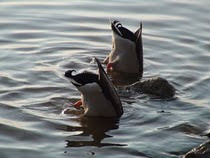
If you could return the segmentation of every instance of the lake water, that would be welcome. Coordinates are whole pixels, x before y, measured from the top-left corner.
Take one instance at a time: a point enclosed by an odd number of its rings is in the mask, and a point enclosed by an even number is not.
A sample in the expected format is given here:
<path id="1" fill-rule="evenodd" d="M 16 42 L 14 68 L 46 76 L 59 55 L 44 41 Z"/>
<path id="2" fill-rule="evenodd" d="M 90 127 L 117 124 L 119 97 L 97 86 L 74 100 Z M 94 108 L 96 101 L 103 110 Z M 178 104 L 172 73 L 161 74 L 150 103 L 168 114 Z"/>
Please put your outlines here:
<path id="1" fill-rule="evenodd" d="M 177 158 L 209 139 L 199 135 L 210 132 L 210 17 L 210 0 L 191 1 L 183 0 L 169 0 L 147 1 L 133 0 L 129 1 L 123 0 L 102 1 L 98 0 L 55 0 L 51 1 L 45 0 L 0 0 L 0 158 L 56 158 L 95 157 L 106 158 L 110 157 L 121 158 L 127 157 L 132 158 L 142 157 L 147 158 Z M 80 72 L 85 70 L 96 71 L 97 67 L 93 60 L 93 55 L 102 60 L 107 56 L 111 49 L 111 37 L 110 20 L 119 19 L 124 26 L 134 31 L 138 28 L 140 21 L 143 22 L 144 68 L 144 78 L 160 76 L 165 78 L 173 84 L 177 91 L 174 100 L 161 100 L 145 94 L 140 94 L 134 91 L 125 91 L 122 84 L 116 86 L 124 108 L 124 115 L 118 120 L 91 118 L 81 118 L 74 107 L 69 106 L 80 98 L 80 94 L 76 89 L 63 75 L 66 70 L 74 69 Z M 68 115 L 61 112 L 68 107 L 71 111 Z"/>

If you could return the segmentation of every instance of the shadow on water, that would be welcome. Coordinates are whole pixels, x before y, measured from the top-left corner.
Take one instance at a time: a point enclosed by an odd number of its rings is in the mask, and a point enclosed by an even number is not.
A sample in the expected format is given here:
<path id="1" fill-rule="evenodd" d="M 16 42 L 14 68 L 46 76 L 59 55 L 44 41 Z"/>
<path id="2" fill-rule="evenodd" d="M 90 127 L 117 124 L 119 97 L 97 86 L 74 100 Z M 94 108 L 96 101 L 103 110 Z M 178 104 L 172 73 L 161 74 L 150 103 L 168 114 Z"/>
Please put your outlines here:
<path id="1" fill-rule="evenodd" d="M 113 137 L 107 133 L 112 130 L 117 130 L 119 127 L 119 121 L 118 119 L 106 118 L 93 118 L 81 117 L 79 120 L 81 127 L 78 127 L 78 128 L 67 126 L 69 127 L 65 130 L 70 132 L 72 131 L 76 132 L 77 131 L 81 132 L 82 130 L 82 133 L 74 135 L 73 137 L 76 137 L 81 138 L 76 140 L 71 140 L 72 138 L 72 136 L 68 139 L 65 141 L 67 142 L 66 147 L 77 147 L 94 146 L 98 147 L 111 146 L 126 146 L 125 144 L 109 143 L 102 143 L 102 141 L 106 138 Z M 84 137 L 89 137 L 89 136 L 93 139 L 91 140 L 86 141 L 80 140 L 83 139 L 87 139 Z"/>

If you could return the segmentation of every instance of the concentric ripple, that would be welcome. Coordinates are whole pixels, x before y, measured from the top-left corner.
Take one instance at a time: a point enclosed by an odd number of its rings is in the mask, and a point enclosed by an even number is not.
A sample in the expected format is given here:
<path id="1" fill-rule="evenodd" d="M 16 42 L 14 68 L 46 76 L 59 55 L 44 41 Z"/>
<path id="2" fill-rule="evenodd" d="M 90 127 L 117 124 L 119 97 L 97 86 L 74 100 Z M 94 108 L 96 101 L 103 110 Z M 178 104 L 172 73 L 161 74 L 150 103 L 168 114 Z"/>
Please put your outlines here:
<path id="1" fill-rule="evenodd" d="M 0 51 L 0 141 L 0 158 L 15 157 L 25 158 L 90 157 L 97 157 L 104 158 L 111 157 L 122 158 L 126 157 L 135 158 L 139 157 L 156 158 L 177 158 L 207 140 L 209 138 L 200 136 L 208 131 L 210 126 L 210 101 L 209 97 L 210 73 L 210 52 L 209 1 L 205 0 L 197 1 L 193 0 L 189 1 L 162 0 L 158 1 L 120 0 L 115 1 L 85 0 L 80 1 L 72 0 L 56 0 L 52 1 L 44 0 L 1 0 L 0 5 Z M 65 71 L 69 69 L 74 69 L 79 72 L 86 70 L 96 72 L 96 65 L 93 61 L 94 55 L 102 60 L 107 56 L 111 49 L 111 37 L 110 20 L 119 19 L 125 26 L 134 31 L 138 28 L 140 21 L 143 22 L 144 68 L 144 78 L 159 76 L 165 78 L 173 84 L 176 89 L 176 97 L 171 100 L 162 100 L 146 94 L 140 94 L 134 91 L 125 90 L 123 86 L 131 82 L 121 80 L 113 78 L 124 107 L 124 115 L 118 120 L 93 118 L 89 119 L 80 117 L 80 112 L 72 107 L 72 104 L 80 98 L 80 94 L 70 82 L 63 76 Z"/>

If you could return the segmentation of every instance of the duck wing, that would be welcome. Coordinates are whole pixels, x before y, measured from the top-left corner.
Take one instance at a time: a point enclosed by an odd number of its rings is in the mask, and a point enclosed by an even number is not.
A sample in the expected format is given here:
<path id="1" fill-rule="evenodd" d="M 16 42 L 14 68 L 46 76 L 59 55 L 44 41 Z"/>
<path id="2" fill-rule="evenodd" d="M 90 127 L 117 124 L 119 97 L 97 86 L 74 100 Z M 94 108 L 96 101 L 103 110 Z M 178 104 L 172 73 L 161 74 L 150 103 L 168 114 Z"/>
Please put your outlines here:
<path id="1" fill-rule="evenodd" d="M 136 50 L 137 56 L 139 63 L 139 71 L 142 76 L 143 72 L 143 49 L 142 34 L 142 23 L 140 23 L 140 25 L 139 29 L 135 32 L 136 38 L 135 45 L 136 43 Z"/>
<path id="2" fill-rule="evenodd" d="M 99 83 L 106 98 L 112 103 L 113 107 L 114 108 L 117 115 L 119 118 L 123 113 L 123 109 L 122 104 L 118 95 L 113 85 L 107 75 L 102 66 L 100 62 L 96 57 L 95 60 L 98 66 L 99 71 L 98 73 L 99 79 Z"/>

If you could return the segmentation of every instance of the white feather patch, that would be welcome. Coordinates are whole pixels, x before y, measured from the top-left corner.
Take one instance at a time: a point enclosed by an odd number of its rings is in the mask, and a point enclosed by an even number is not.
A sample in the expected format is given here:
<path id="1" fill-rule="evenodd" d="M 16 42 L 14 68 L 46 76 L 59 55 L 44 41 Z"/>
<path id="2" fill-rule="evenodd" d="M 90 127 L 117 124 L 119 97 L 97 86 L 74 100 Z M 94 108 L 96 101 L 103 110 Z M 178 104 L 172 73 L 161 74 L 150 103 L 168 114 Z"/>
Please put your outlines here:
<path id="1" fill-rule="evenodd" d="M 103 95 L 101 87 L 96 83 L 90 83 L 76 88 L 81 92 L 82 96 L 83 108 L 84 106 L 85 114 L 83 115 L 90 116 L 102 116 L 107 117 L 116 116 L 115 110 L 112 105 L 110 101 Z"/>
<path id="2" fill-rule="evenodd" d="M 121 25 L 120 22 L 118 22 L 114 24 L 114 26 L 120 35 L 122 36 L 121 32 L 120 31 L 117 26 L 117 25 Z"/>
<path id="3" fill-rule="evenodd" d="M 117 61 L 117 64 L 115 65 L 115 69 L 122 72 L 133 73 L 138 73 L 139 71 L 139 65 L 136 53 L 136 48 L 135 43 L 127 39 L 123 38 L 120 36 L 114 33 L 113 32 L 112 41 L 114 46 L 109 56 L 109 62 L 112 63 L 116 61 Z"/>
<path id="4" fill-rule="evenodd" d="M 70 82 L 74 83 L 74 84 L 82 86 L 80 85 L 83 85 L 79 83 L 74 80 L 75 79 L 69 78 Z"/>

